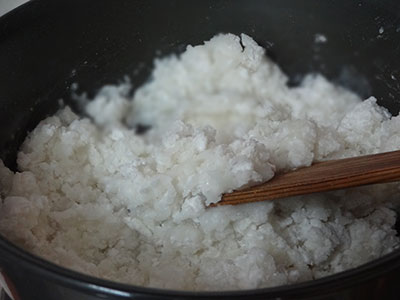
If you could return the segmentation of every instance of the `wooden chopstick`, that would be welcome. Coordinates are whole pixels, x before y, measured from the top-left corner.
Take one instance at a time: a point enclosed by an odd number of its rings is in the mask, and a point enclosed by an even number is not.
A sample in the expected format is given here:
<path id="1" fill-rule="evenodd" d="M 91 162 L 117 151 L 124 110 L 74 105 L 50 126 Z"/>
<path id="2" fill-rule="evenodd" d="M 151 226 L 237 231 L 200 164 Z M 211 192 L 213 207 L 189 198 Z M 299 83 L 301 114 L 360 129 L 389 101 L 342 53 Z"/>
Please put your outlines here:
<path id="1" fill-rule="evenodd" d="M 265 183 L 244 189 L 224 194 L 221 201 L 210 206 L 243 204 L 245 203 L 277 199 L 287 197 L 314 193 L 341 189 L 371 184 L 392 182 L 400 180 L 400 151 L 395 151 L 383 153 L 321 162 L 283 174 L 278 174 L 271 180 Z"/>

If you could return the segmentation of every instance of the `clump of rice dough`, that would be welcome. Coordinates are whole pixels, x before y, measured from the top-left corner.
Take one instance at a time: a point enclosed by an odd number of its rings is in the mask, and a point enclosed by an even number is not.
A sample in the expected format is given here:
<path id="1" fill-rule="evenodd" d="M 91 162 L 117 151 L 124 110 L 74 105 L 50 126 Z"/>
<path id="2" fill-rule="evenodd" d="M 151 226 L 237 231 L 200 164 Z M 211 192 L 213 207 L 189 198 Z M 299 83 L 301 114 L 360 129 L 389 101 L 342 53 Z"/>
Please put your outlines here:
<path id="1" fill-rule="evenodd" d="M 247 35 L 226 34 L 217 36 L 199 46 L 189 46 L 184 54 L 156 60 L 151 81 L 138 89 L 132 99 L 128 97 L 129 85 L 104 87 L 86 109 L 92 119 L 77 116 L 68 107 L 41 122 L 25 141 L 18 155 L 19 172 L 14 174 L 1 164 L 0 232 L 20 246 L 53 262 L 88 274 L 135 285 L 184 290 L 225 290 L 248 289 L 281 285 L 310 280 L 355 267 L 392 251 L 400 242 L 393 227 L 396 217 L 394 206 L 398 199 L 398 184 L 382 185 L 231 207 L 227 206 L 206 209 L 207 204 L 219 202 L 221 193 L 271 179 L 275 172 L 309 165 L 313 162 L 400 149 L 400 118 L 392 116 L 371 97 L 364 101 L 354 94 L 330 83 L 320 75 L 308 75 L 299 87 L 288 88 L 286 75 L 264 55 L 266 51 Z M 136 135 L 134 129 L 138 124 L 152 126 L 144 135 Z"/>

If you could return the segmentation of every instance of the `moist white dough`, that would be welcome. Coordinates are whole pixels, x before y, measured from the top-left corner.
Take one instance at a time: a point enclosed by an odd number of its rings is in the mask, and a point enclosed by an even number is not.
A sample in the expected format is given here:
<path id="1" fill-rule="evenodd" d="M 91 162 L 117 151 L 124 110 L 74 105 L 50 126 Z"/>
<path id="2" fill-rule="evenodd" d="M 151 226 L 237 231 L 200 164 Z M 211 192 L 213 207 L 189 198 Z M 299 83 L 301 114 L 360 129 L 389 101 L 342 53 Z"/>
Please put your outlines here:
<path id="1" fill-rule="evenodd" d="M 231 207 L 204 208 L 208 204 L 218 202 L 222 193 L 272 178 L 275 172 L 308 165 L 317 161 L 400 149 L 400 120 L 378 105 L 373 97 L 363 101 L 356 95 L 329 82 L 320 75 L 308 75 L 299 87 L 288 88 L 286 75 L 265 56 L 265 52 L 250 36 L 225 34 L 216 36 L 202 45 L 188 48 L 183 54 L 156 60 L 151 80 L 136 91 L 133 100 L 128 96 L 129 84 L 104 87 L 86 108 L 91 119 L 77 116 L 67 107 L 55 115 L 42 121 L 21 146 L 17 161 L 19 170 L 15 175 L 0 162 L 0 232 L 10 240 L 25 249 L 65 267 L 103 278 L 143 286 L 185 290 L 225 290 L 248 289 L 289 284 L 313 279 L 358 266 L 392 251 L 400 242 L 393 227 L 396 220 L 395 206 L 399 197 L 398 184 L 382 185 Z M 137 135 L 133 128 L 138 124 L 152 126 L 145 135 Z"/>

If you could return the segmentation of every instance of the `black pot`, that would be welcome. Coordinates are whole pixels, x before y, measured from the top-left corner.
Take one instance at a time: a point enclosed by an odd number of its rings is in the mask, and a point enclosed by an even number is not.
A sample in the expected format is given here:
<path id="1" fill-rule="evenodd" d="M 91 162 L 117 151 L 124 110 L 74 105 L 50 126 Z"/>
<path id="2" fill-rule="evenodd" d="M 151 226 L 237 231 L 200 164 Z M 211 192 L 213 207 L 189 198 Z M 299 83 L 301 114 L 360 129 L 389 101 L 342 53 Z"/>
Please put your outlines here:
<path id="1" fill-rule="evenodd" d="M 128 74 L 136 87 L 148 78 L 154 57 L 183 51 L 186 44 L 198 44 L 219 32 L 247 33 L 268 49 L 268 53 L 291 78 L 290 84 L 296 85 L 306 73 L 316 71 L 365 97 L 375 95 L 381 104 L 397 115 L 400 108 L 400 4 L 396 1 L 351 1 L 347 0 L 311 1 L 272 0 L 268 1 L 208 1 L 64 0 L 36 0 L 18 8 L 0 19 L 0 156 L 8 166 L 15 169 L 16 152 L 28 131 L 33 129 L 41 119 L 55 112 L 59 107 L 59 98 L 78 109 L 71 100 L 71 85 L 75 82 L 79 83 L 80 90 L 94 94 L 103 84 L 120 82 Z M 80 274 L 57 266 L 15 247 L 4 238 L 0 238 L 0 263 L 1 271 L 16 299 L 62 300 L 67 299 L 179 299 L 188 298 L 321 299 L 398 299 L 400 294 L 400 250 L 358 268 L 311 282 L 274 288 L 232 292 L 193 293 L 137 287 L 115 283 Z M 327 37 L 327 43 L 315 43 L 316 33 Z"/>

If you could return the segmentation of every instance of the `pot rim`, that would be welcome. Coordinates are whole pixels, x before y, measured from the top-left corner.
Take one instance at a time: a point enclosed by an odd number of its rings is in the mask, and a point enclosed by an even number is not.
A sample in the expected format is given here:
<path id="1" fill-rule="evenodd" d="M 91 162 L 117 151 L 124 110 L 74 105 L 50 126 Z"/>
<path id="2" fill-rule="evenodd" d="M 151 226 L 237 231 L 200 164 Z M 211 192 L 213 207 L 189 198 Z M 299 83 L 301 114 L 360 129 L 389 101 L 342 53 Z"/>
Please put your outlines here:
<path id="1" fill-rule="evenodd" d="M 28 270 L 48 280 L 86 292 L 93 292 L 121 297 L 122 298 L 130 298 L 138 294 L 142 294 L 148 296 L 168 297 L 207 298 L 239 298 L 245 296 L 261 296 L 270 298 L 294 296 L 299 297 L 306 295 L 309 296 L 317 296 L 332 294 L 336 292 L 340 289 L 344 289 L 371 280 L 400 267 L 400 247 L 390 253 L 354 268 L 317 279 L 293 284 L 266 288 L 241 290 L 219 291 L 191 291 L 173 290 L 139 286 L 121 283 L 99 278 L 81 273 L 58 265 L 31 253 L 13 244 L 0 234 L 0 255 L 4 257 L 10 258 L 13 265 L 21 265 Z M 1 19 L 9 18 L 31 5 L 33 2 L 37 3 L 40 1 L 32 0 L 15 9 L 2 16 Z M 7 272 L 7 268 L 3 271 Z"/>

